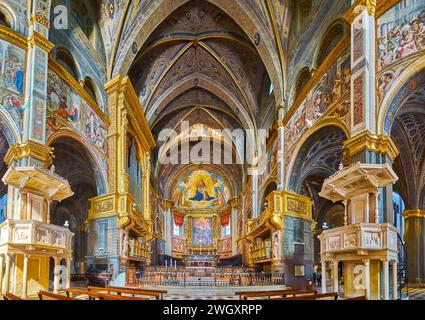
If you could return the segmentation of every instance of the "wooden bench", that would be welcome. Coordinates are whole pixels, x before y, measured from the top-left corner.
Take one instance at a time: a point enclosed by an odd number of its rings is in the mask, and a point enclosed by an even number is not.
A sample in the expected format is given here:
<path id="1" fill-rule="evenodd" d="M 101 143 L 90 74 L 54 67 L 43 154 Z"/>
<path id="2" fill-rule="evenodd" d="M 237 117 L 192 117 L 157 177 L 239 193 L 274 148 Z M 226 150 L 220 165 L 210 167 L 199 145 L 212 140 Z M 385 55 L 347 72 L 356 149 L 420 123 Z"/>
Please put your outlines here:
<path id="1" fill-rule="evenodd" d="M 307 290 L 303 291 L 295 290 L 273 290 L 271 291 L 262 291 L 240 292 L 235 292 L 235 295 L 239 295 L 240 296 L 240 300 L 247 300 L 250 298 L 258 298 L 265 297 L 269 298 L 274 297 L 281 297 L 281 298 L 289 296 L 313 294 L 317 294 L 317 290 Z"/>
<path id="2" fill-rule="evenodd" d="M 273 300 L 315 300 L 327 298 L 331 298 L 334 300 L 338 300 L 338 293 L 325 293 L 323 294 L 313 294 L 295 295 L 290 297 L 276 298 L 270 299 Z"/>
<path id="3" fill-rule="evenodd" d="M 342 300 L 367 300 L 366 296 L 360 296 L 356 297 L 345 298 Z"/>
<path id="4" fill-rule="evenodd" d="M 80 289 L 68 289 L 67 288 L 66 293 L 69 298 L 72 294 L 85 295 L 89 297 L 89 300 L 142 300 L 149 300 L 149 298 L 141 297 L 124 296 L 120 295 L 113 295 L 106 293 L 101 293 L 97 291 L 92 291 Z"/>
<path id="5" fill-rule="evenodd" d="M 42 290 L 38 292 L 38 294 L 39 300 L 43 300 L 43 297 L 47 297 L 52 299 L 55 300 L 80 300 L 75 298 L 74 298 L 63 295 L 52 293 L 53 292 L 43 291 Z"/>
<path id="6" fill-rule="evenodd" d="M 158 300 L 163 299 L 163 294 L 165 294 L 169 291 L 163 290 L 155 290 L 145 289 L 131 288 L 113 287 L 109 286 L 105 287 L 101 287 L 89 286 L 86 288 L 90 291 L 102 292 L 106 292 L 108 294 L 114 293 L 119 296 L 123 294 L 129 294 L 133 296 L 133 297 L 137 295 L 142 296 L 149 296 L 154 297 Z"/>
<path id="7" fill-rule="evenodd" d="M 8 292 L 6 292 L 3 296 L 4 300 L 9 301 L 14 301 L 25 300 L 21 298 Z"/>

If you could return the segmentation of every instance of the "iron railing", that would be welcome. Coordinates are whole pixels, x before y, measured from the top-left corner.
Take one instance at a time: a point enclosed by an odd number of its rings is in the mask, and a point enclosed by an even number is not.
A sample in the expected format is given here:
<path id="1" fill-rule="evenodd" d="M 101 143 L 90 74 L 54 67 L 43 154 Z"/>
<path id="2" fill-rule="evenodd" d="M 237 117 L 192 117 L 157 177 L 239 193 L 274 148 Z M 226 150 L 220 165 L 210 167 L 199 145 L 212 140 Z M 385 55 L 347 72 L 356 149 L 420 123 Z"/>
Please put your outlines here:
<path id="1" fill-rule="evenodd" d="M 284 277 L 283 273 L 266 273 L 244 272 L 239 272 L 195 271 L 180 270 L 178 271 L 141 271 L 138 278 L 140 284 L 145 285 L 168 286 L 188 287 L 192 286 L 201 287 L 217 287 L 252 286 L 265 286 L 284 285 Z"/>
<path id="2" fill-rule="evenodd" d="M 399 299 L 403 299 L 403 297 L 405 297 L 409 295 L 408 279 L 408 260 L 407 251 L 403 241 L 399 233 L 398 235 L 398 239 L 397 243 L 398 247 L 398 260 L 397 271 L 398 291 L 398 295 Z M 403 295 L 404 292 L 404 296 Z"/>

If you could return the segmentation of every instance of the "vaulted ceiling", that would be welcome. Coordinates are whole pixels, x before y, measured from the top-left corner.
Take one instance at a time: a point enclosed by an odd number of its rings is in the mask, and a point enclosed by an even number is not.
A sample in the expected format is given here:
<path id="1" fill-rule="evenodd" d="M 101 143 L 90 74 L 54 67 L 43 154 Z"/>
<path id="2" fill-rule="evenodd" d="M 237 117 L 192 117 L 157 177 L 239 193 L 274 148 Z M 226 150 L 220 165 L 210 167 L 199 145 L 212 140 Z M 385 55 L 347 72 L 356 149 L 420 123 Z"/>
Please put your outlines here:
<path id="1" fill-rule="evenodd" d="M 250 130 L 254 132 L 263 125 L 258 119 L 265 119 L 264 114 L 276 116 L 275 96 L 270 91 L 271 79 L 256 45 L 235 20 L 218 7 L 206 1 L 191 1 L 179 7 L 164 19 L 148 37 L 134 58 L 129 73 L 132 82 L 158 145 L 153 157 L 154 179 L 159 190 L 163 191 L 165 186 L 164 178 L 187 167 L 184 163 L 173 164 L 163 163 L 162 158 L 166 155 L 170 145 L 158 140 L 160 134 L 163 129 L 174 129 L 181 139 L 190 135 L 182 130 L 186 123 L 191 127 L 201 128 L 210 131 L 228 129 Z M 225 174 L 234 186 L 235 192 L 240 191 L 246 177 L 244 165 L 235 163 L 231 164 L 213 164 L 214 151 L 211 144 L 209 163 Z M 234 143 L 231 147 L 235 155 L 242 150 Z M 192 150 L 196 143 L 192 141 L 189 145 Z M 179 151 L 177 162 L 181 159 L 181 149 Z M 224 153 L 224 143 L 220 152 Z"/>

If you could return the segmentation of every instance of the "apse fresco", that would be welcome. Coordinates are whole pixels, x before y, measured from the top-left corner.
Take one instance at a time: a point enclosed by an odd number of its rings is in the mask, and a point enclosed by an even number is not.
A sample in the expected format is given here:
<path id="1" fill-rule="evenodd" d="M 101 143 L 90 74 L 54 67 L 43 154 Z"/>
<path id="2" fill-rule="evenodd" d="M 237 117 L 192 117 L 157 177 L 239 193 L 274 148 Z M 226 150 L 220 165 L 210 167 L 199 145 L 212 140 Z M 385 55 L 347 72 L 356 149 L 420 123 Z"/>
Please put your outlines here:
<path id="1" fill-rule="evenodd" d="M 424 49 L 425 49 L 425 0 L 418 0 L 414 1 L 403 2 L 403 5 L 399 4 L 396 5 L 382 16 L 378 19 L 378 50 L 379 68 L 382 69 L 404 58 Z"/>
<path id="2" fill-rule="evenodd" d="M 211 246 L 213 243 L 213 225 L 211 217 L 194 217 L 192 220 L 192 246 Z"/>
<path id="3" fill-rule="evenodd" d="M 198 170 L 185 174 L 179 181 L 174 192 L 173 200 L 176 206 L 197 209 L 210 209 L 222 207 L 226 205 L 229 198 L 229 191 L 228 187 L 220 176 L 213 172 L 202 170 Z"/>

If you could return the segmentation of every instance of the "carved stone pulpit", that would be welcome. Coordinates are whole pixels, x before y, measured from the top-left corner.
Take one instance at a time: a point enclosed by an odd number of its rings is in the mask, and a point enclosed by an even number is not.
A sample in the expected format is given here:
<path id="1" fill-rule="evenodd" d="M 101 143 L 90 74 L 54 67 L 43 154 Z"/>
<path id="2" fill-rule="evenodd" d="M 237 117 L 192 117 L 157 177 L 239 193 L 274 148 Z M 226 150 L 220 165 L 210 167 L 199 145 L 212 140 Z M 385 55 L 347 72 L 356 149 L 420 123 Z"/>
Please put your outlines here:
<path id="1" fill-rule="evenodd" d="M 392 168 L 387 164 L 367 164 L 357 163 L 345 168 L 341 167 L 339 171 L 324 181 L 323 187 L 319 195 L 334 202 L 342 201 L 345 206 L 344 226 L 324 231 L 319 237 L 321 244 L 322 280 L 322 290 L 326 292 L 326 284 L 325 273 L 327 262 L 332 264 L 333 291 L 339 292 L 339 268 L 342 261 L 344 272 L 344 293 L 345 297 L 365 296 L 369 299 L 381 299 L 381 281 L 384 292 L 382 296 L 385 300 L 389 299 L 390 280 L 392 285 L 392 298 L 397 299 L 397 229 L 389 223 L 381 223 L 379 211 L 379 190 L 387 185 L 395 183 L 398 179 Z M 392 275 L 390 279 L 389 269 L 390 262 L 392 267 Z"/>

